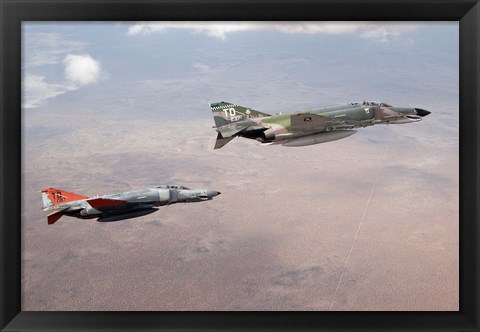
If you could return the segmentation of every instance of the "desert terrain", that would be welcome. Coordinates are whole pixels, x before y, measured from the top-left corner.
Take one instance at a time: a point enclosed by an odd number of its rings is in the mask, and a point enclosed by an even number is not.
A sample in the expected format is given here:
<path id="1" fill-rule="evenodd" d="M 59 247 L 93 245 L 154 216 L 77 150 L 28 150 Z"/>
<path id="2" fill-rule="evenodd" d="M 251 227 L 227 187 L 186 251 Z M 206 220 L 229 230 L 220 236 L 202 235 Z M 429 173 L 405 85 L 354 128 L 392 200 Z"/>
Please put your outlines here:
<path id="1" fill-rule="evenodd" d="M 335 142 L 299 148 L 263 145 L 239 137 L 220 150 L 213 150 L 215 132 L 211 127 L 213 120 L 169 121 L 160 117 L 155 119 L 116 118 L 108 112 L 83 127 L 81 117 L 69 114 L 55 123 L 39 115 L 26 118 L 25 150 L 23 156 L 24 192 L 22 232 L 23 310 L 458 310 L 458 146 L 453 142 L 428 136 L 429 118 L 418 124 L 360 129 L 356 135 Z M 90 196 L 158 185 L 166 183 L 219 190 L 223 193 L 210 202 L 171 205 L 145 217 L 108 223 L 65 217 L 50 227 L 41 208 L 40 189 L 51 186 Z M 50 123 L 47 129 L 37 123 Z"/>

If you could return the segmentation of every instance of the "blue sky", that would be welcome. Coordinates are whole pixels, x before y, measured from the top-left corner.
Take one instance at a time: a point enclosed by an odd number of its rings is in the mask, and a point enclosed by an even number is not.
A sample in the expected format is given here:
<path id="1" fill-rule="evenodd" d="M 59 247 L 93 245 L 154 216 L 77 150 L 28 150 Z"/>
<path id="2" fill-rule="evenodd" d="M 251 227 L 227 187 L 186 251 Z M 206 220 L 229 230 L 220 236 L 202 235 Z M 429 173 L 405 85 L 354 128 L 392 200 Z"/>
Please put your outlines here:
<path id="1" fill-rule="evenodd" d="M 95 105 L 122 110 L 125 102 L 140 112 L 155 112 L 174 117 L 181 113 L 196 117 L 208 116 L 208 102 L 226 100 L 241 103 L 249 103 L 256 108 L 284 111 L 325 106 L 363 99 L 381 100 L 395 104 L 410 104 L 427 108 L 435 100 L 458 105 L 458 23 L 450 23 L 319 23 L 311 22 L 292 24 L 281 23 L 171 23 L 165 22 L 161 24 L 133 23 L 25 23 L 23 27 L 23 105 L 25 109 L 34 109 L 62 107 L 65 102 L 88 107 Z"/>

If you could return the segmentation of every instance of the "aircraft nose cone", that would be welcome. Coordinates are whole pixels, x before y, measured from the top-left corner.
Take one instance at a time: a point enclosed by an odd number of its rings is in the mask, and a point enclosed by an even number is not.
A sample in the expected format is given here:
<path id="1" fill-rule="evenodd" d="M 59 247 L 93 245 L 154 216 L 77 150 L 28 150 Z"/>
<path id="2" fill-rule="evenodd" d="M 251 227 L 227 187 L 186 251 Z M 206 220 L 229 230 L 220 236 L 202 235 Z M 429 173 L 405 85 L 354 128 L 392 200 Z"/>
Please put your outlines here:
<path id="1" fill-rule="evenodd" d="M 221 193 L 217 191 L 209 190 L 207 192 L 208 197 L 210 198 L 220 195 Z"/>
<path id="2" fill-rule="evenodd" d="M 431 112 L 428 111 L 423 109 L 417 108 L 415 108 L 415 110 L 419 116 L 423 117 L 431 113 Z"/>

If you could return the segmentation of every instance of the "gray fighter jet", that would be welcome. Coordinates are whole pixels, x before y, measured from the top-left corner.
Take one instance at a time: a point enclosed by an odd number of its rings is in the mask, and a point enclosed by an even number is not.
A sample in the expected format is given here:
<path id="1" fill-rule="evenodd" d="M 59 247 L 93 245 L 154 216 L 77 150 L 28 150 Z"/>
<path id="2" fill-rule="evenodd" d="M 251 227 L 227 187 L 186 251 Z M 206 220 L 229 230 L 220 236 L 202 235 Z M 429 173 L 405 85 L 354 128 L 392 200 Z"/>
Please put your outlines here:
<path id="1" fill-rule="evenodd" d="M 43 205 L 43 210 L 48 213 L 47 219 L 49 225 L 54 223 L 64 215 L 84 219 L 90 219 L 95 218 L 101 222 L 122 220 L 146 215 L 157 211 L 158 206 L 168 205 L 181 202 L 198 202 L 210 200 L 221 193 L 217 191 L 204 189 L 190 189 L 182 186 L 170 185 L 165 185 L 154 188 L 149 188 L 119 193 L 100 196 L 90 197 L 80 195 L 54 188 L 49 188 L 41 190 Z"/>
<path id="2" fill-rule="evenodd" d="M 366 101 L 350 103 L 346 105 L 292 113 L 272 115 L 231 103 L 223 102 L 210 104 L 215 123 L 215 128 L 218 133 L 214 149 L 219 149 L 237 136 L 256 140 L 262 143 L 275 144 L 281 144 L 288 147 L 297 147 L 322 143 L 340 139 L 350 136 L 356 132 L 355 128 L 371 126 L 377 124 L 401 124 L 418 122 L 431 112 L 423 109 L 410 107 L 397 107 L 384 103 Z"/>

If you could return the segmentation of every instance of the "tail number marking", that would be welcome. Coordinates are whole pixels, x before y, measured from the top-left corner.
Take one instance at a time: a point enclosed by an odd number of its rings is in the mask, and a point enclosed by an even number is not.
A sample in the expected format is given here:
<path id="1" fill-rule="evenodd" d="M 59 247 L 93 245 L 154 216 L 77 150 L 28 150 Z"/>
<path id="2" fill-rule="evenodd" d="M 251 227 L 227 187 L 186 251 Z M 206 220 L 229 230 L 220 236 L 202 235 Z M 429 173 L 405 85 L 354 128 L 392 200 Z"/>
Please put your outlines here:
<path id="1" fill-rule="evenodd" d="M 238 116 L 237 117 L 235 108 L 226 108 L 222 110 L 225 112 L 225 117 L 231 121 L 237 121 L 241 119 L 241 116 Z"/>
<path id="2" fill-rule="evenodd" d="M 226 108 L 222 110 L 225 112 L 225 117 L 234 117 L 236 114 L 235 108 Z"/>
<path id="3" fill-rule="evenodd" d="M 62 192 L 52 192 L 53 197 L 54 199 L 57 203 L 61 203 L 65 201 L 67 199 L 60 193 Z"/>

